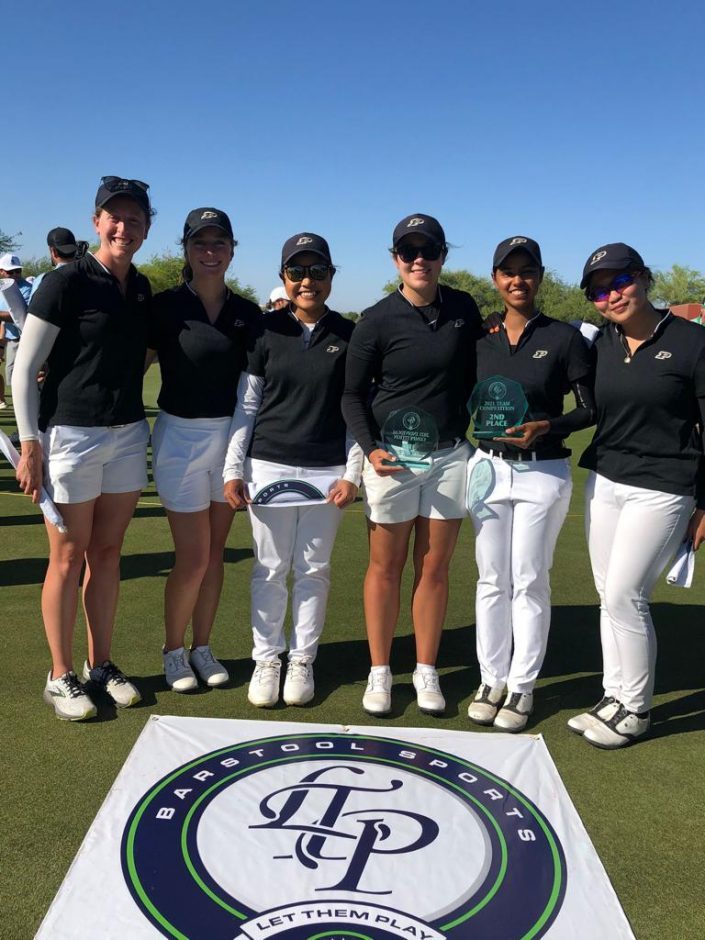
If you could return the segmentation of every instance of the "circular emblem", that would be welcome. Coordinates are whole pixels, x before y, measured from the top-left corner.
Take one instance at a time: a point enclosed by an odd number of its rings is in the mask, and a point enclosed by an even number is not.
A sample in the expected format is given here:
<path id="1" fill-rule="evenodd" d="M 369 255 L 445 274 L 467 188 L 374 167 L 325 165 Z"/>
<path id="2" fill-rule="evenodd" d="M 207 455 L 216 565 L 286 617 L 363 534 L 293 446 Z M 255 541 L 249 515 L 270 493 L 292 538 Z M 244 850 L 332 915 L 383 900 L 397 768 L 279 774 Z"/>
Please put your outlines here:
<path id="1" fill-rule="evenodd" d="M 402 423 L 405 429 L 411 431 L 418 429 L 421 423 L 420 416 L 415 412 L 411 411 L 404 414 L 402 419 Z"/>
<path id="2" fill-rule="evenodd" d="M 488 390 L 489 395 L 495 400 L 500 400 L 505 398 L 507 393 L 507 387 L 502 381 L 494 381 L 489 385 Z"/>
<path id="3" fill-rule="evenodd" d="M 420 940 L 542 937 L 557 917 L 567 885 L 564 853 L 549 822 L 529 799 L 504 780 L 474 764 L 434 748 L 373 736 L 313 733 L 301 735 L 276 735 L 219 749 L 175 769 L 148 790 L 133 809 L 122 836 L 121 853 L 123 876 L 136 904 L 159 931 L 166 937 L 206 937 L 217 940 L 275 937 L 279 940 L 311 940 L 315 937 L 416 938 Z"/>

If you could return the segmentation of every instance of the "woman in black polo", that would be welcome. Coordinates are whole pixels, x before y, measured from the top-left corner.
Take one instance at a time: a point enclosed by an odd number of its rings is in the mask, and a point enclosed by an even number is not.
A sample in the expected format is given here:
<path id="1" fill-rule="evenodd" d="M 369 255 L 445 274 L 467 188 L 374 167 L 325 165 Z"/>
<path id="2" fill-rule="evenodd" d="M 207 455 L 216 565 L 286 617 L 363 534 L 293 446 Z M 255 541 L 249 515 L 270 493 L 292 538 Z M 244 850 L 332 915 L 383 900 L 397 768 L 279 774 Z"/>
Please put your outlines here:
<path id="1" fill-rule="evenodd" d="M 150 343 L 151 357 L 158 354 L 162 380 L 158 402 L 161 409 L 153 431 L 154 479 L 167 515 L 175 547 L 175 563 L 165 585 L 165 638 L 163 658 L 166 681 L 174 691 L 185 692 L 197 688 L 197 675 L 211 688 L 225 684 L 229 678 L 225 667 L 213 656 L 209 641 L 222 589 L 224 546 L 235 514 L 223 496 L 223 467 L 239 377 L 246 363 L 248 333 L 260 316 L 259 306 L 231 292 L 224 280 L 236 246 L 230 218 L 222 210 L 206 207 L 191 210 L 185 222 L 182 241 L 185 261 L 183 285 L 155 296 Z M 188 623 L 192 624 L 192 643 L 189 653 L 183 648 Z"/>
<path id="2" fill-rule="evenodd" d="M 600 629 L 604 668 L 604 697 L 589 711 L 571 719 L 568 726 L 598 748 L 614 749 L 627 745 L 648 732 L 654 684 L 656 637 L 648 603 L 654 585 L 685 536 L 698 548 L 705 537 L 705 462 L 701 435 L 705 424 L 705 330 L 652 305 L 647 294 L 654 279 L 639 253 L 624 243 L 611 243 L 596 250 L 585 264 L 581 286 L 607 322 L 595 342 L 597 427 L 595 437 L 579 462 L 590 471 L 586 488 L 586 525 L 591 564 L 600 601 Z"/>
<path id="3" fill-rule="evenodd" d="M 405 218 L 394 228 L 392 256 L 401 280 L 400 288 L 364 313 L 353 335 L 347 363 L 343 412 L 351 432 L 366 456 L 364 476 L 370 557 L 364 588 L 365 615 L 372 666 L 362 704 L 368 714 L 383 715 L 391 711 L 391 647 L 400 607 L 400 584 L 412 533 L 414 574 L 412 614 L 418 658 L 413 681 L 421 711 L 438 715 L 446 709 L 435 666 L 448 597 L 448 568 L 465 510 L 466 467 L 470 449 L 465 437 L 469 420 L 466 403 L 475 381 L 475 342 L 482 331 L 480 314 L 470 294 L 437 284 L 447 252 L 445 234 L 437 219 L 418 213 Z M 431 416 L 431 451 L 420 466 L 404 466 L 390 451 L 383 438 L 385 421 L 396 411 L 411 426 L 416 422 L 410 407 Z M 418 420 L 429 421 L 417 412 Z"/>
<path id="4" fill-rule="evenodd" d="M 258 707 L 274 707 L 280 697 L 280 656 L 287 648 L 283 627 L 288 598 L 287 577 L 294 573 L 291 595 L 292 625 L 283 698 L 287 705 L 305 705 L 314 695 L 313 665 L 324 624 L 330 579 L 330 559 L 343 508 L 356 498 L 362 455 L 347 436 L 340 407 L 347 350 L 354 324 L 326 306 L 335 271 L 327 242 L 317 234 L 303 232 L 288 239 L 283 246 L 280 274 L 289 299 L 287 307 L 263 315 L 240 387 L 224 474 L 226 499 L 235 510 L 247 504 L 252 525 L 255 560 L 251 581 L 254 672 L 248 689 L 249 702 Z"/>
<path id="5" fill-rule="evenodd" d="M 500 328 L 483 336 L 477 343 L 478 383 L 492 379 L 479 398 L 492 401 L 491 388 L 517 383 L 526 414 L 511 422 L 506 436 L 481 439 L 468 467 L 468 507 L 476 532 L 475 549 L 479 575 L 476 594 L 476 638 L 481 684 L 467 712 L 472 721 L 514 733 L 523 729 L 533 708 L 533 689 L 545 656 L 551 611 L 549 575 L 556 541 L 569 507 L 572 485 L 565 436 L 594 422 L 592 355 L 578 329 L 540 314 L 535 302 L 544 272 L 539 244 L 523 235 L 501 241 L 494 254 L 492 277 L 504 305 Z M 563 399 L 572 389 L 577 407 L 563 415 Z"/>
<path id="6" fill-rule="evenodd" d="M 43 696 L 62 720 L 82 720 L 96 715 L 96 708 L 74 671 L 72 649 L 79 582 L 84 562 L 83 601 L 88 630 L 88 655 L 82 677 L 103 688 L 118 706 L 129 706 L 140 700 L 140 693 L 111 660 L 111 644 L 119 588 L 120 556 L 124 534 L 146 480 L 146 450 L 149 432 L 142 404 L 142 383 L 150 301 L 150 284 L 131 263 L 147 235 L 152 215 L 146 183 L 114 177 L 104 177 L 96 195 L 94 223 L 100 244 L 96 252 L 48 273 L 32 298 L 15 367 L 13 391 L 22 451 L 17 477 L 23 490 L 37 501 L 43 483 L 58 506 L 66 532 L 48 523 L 49 563 L 42 591 L 42 613 L 52 661 Z M 45 360 L 49 366 L 40 396 L 35 377 Z"/>

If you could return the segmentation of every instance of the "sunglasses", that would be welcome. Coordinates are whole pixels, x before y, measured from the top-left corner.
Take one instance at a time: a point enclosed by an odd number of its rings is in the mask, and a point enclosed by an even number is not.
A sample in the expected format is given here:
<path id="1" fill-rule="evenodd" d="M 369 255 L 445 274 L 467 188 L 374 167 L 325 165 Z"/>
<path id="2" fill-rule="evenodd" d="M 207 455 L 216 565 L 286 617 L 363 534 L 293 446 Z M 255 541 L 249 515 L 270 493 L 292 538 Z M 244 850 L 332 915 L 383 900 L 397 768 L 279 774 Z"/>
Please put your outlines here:
<path id="1" fill-rule="evenodd" d="M 285 266 L 283 270 L 288 280 L 295 282 L 300 282 L 305 278 L 309 278 L 316 281 L 322 281 L 326 280 L 333 269 L 331 264 L 318 263 L 310 265 L 297 265 Z"/>
<path id="2" fill-rule="evenodd" d="M 102 176 L 101 183 L 110 193 L 117 193 L 128 189 L 134 186 L 139 188 L 146 192 L 149 190 L 149 184 L 139 180 L 133 179 L 126 179 L 116 176 Z"/>
<path id="3" fill-rule="evenodd" d="M 404 246 L 394 249 L 394 253 L 405 263 L 412 263 L 420 255 L 424 261 L 435 261 L 440 258 L 443 250 L 440 245 L 428 245 L 420 246 Z"/>
<path id="4" fill-rule="evenodd" d="M 605 286 L 597 288 L 587 288 L 586 293 L 587 299 L 592 302 L 603 302 L 607 300 L 612 292 L 614 291 L 621 295 L 624 290 L 635 282 L 636 274 L 630 273 L 623 273 L 616 276 L 611 283 Z"/>

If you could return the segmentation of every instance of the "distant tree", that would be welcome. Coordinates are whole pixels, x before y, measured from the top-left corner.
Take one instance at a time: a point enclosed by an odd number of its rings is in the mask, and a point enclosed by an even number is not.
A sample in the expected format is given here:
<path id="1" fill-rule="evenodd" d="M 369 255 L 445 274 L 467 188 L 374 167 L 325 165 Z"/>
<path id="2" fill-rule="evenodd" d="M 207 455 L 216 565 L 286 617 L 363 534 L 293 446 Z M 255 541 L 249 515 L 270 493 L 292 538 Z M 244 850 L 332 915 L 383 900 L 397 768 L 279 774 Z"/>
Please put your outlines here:
<path id="1" fill-rule="evenodd" d="M 184 263 L 183 257 L 167 251 L 161 254 L 155 254 L 146 262 L 139 265 L 139 269 L 150 281 L 153 293 L 157 293 L 177 286 L 183 281 L 181 276 Z M 232 291 L 258 304 L 259 302 L 255 290 L 251 286 L 241 284 L 236 277 L 226 278 L 226 283 Z"/>
<path id="2" fill-rule="evenodd" d="M 52 265 L 48 256 L 38 258 L 34 257 L 28 258 L 22 258 L 22 273 L 24 277 L 36 276 L 40 274 L 45 273 L 52 270 Z"/>
<path id="3" fill-rule="evenodd" d="M 23 233 L 19 232 L 14 235 L 7 235 L 0 229 L 0 253 L 4 253 L 15 250 L 20 246 L 16 239 Z"/>
<path id="4" fill-rule="evenodd" d="M 342 316 L 355 322 L 359 319 L 361 313 L 349 311 L 342 314 Z"/>
<path id="5" fill-rule="evenodd" d="M 561 321 L 569 322 L 579 320 L 584 320 L 597 324 L 601 322 L 600 316 L 577 285 L 567 283 L 553 272 L 547 270 L 537 296 L 537 306 L 545 315 Z"/>
<path id="6" fill-rule="evenodd" d="M 670 271 L 656 272 L 654 276 L 655 283 L 651 293 L 655 303 L 666 306 L 689 303 L 703 303 L 705 296 L 705 278 L 700 271 L 684 266 L 674 264 Z"/>

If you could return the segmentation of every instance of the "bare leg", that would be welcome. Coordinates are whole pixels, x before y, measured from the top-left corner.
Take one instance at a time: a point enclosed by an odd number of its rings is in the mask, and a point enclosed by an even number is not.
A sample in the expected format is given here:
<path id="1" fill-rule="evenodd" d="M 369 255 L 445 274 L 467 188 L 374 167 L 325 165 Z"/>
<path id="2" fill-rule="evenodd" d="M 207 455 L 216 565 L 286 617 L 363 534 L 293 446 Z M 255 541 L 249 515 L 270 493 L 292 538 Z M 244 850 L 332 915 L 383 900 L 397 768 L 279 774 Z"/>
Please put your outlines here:
<path id="1" fill-rule="evenodd" d="M 391 524 L 372 523 L 368 519 L 368 534 L 370 557 L 364 584 L 364 606 L 371 661 L 372 666 L 389 665 L 392 641 L 399 613 L 401 576 L 408 552 L 408 544 L 414 521 Z"/>
<path id="2" fill-rule="evenodd" d="M 187 513 L 166 510 L 175 548 L 175 564 L 167 579 L 165 587 L 165 649 L 169 651 L 183 647 L 186 630 L 194 612 L 203 580 L 208 566 L 211 533 L 210 528 L 209 509 Z"/>
<path id="3" fill-rule="evenodd" d="M 86 566 L 83 587 L 83 603 L 88 629 L 88 660 L 90 666 L 100 664 L 109 658 L 119 592 L 120 574 L 120 556 L 125 533 L 136 506 L 140 490 L 127 493 L 105 493 L 96 499 L 90 541 L 85 552 Z"/>
<path id="4" fill-rule="evenodd" d="M 207 645 L 218 608 L 224 577 L 224 565 L 223 558 L 225 545 L 234 517 L 234 511 L 226 504 L 212 501 L 209 512 L 210 538 L 208 565 L 202 580 L 192 618 L 193 640 L 193 647 Z"/>
<path id="5" fill-rule="evenodd" d="M 461 520 L 443 520 L 418 517 L 416 521 L 413 559 L 415 576 L 412 597 L 412 616 L 416 640 L 417 662 L 435 666 L 447 608 L 449 566 L 459 533 Z"/>
<path id="6" fill-rule="evenodd" d="M 49 563 L 42 591 L 41 606 L 46 635 L 52 659 L 52 679 L 73 670 L 73 635 L 78 603 L 78 589 L 85 551 L 90 539 L 95 500 L 75 504 L 57 504 L 67 530 L 67 534 L 61 534 L 56 527 L 47 522 L 46 527 L 49 540 Z"/>

